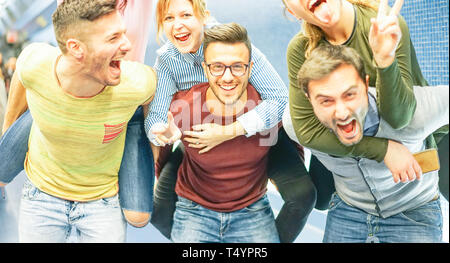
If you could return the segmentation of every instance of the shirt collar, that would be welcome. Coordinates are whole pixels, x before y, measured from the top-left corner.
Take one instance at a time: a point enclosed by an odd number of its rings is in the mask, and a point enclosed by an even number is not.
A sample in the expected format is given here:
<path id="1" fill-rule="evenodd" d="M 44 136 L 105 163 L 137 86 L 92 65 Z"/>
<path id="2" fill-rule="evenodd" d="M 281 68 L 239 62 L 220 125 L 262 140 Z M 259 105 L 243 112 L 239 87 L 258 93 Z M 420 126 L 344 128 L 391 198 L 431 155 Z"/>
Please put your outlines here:
<path id="1" fill-rule="evenodd" d="M 368 108 L 368 112 L 365 119 L 364 126 L 364 135 L 374 136 L 373 135 L 377 132 L 380 119 L 379 118 L 376 100 L 374 96 L 374 95 L 369 92 L 368 93 L 368 99 L 369 103 Z"/>
<path id="2" fill-rule="evenodd" d="M 201 61 L 202 63 L 204 59 L 203 48 L 203 43 L 202 43 L 198 50 L 194 53 L 181 53 L 181 55 L 185 60 L 188 63 L 193 65 L 196 62 L 201 65 Z"/>

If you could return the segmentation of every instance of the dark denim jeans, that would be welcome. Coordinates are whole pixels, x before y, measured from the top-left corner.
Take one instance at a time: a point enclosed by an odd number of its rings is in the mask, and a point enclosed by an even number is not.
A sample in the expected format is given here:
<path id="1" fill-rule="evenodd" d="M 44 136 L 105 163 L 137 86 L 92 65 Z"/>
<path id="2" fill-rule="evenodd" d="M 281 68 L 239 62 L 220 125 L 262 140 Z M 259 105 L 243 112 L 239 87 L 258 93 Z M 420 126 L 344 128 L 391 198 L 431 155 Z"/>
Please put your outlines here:
<path id="1" fill-rule="evenodd" d="M 125 145 L 124 153 L 119 174 L 119 195 L 121 207 L 126 210 L 142 212 L 151 212 L 153 207 L 154 164 L 153 160 L 153 156 L 144 128 L 143 123 L 144 119 L 142 107 L 139 107 L 128 124 Z M 28 139 L 33 120 L 29 111 L 26 111 L 8 130 L 2 137 L 0 141 L 0 182 L 9 183 L 24 169 L 24 162 L 26 154 L 28 150 Z"/>

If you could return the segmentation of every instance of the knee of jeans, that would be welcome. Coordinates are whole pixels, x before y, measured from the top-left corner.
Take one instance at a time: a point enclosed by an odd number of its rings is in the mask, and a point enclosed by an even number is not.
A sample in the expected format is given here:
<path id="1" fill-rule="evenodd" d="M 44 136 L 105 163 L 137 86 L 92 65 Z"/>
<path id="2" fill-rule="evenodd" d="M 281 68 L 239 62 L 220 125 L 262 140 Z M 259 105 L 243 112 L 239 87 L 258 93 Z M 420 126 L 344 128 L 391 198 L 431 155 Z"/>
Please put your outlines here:
<path id="1" fill-rule="evenodd" d="M 131 225 L 135 227 L 140 228 L 146 226 L 150 220 L 151 216 L 151 213 L 147 212 L 128 211 L 128 210 L 123 209 L 124 216 L 127 222 Z"/>

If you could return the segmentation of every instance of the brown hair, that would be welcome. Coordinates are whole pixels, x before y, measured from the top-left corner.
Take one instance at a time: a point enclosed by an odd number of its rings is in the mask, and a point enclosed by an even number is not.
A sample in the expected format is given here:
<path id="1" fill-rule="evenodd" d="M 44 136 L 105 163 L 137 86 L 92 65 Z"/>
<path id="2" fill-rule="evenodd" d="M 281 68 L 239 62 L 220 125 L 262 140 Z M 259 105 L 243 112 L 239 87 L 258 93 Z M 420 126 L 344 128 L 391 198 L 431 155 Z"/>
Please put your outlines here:
<path id="1" fill-rule="evenodd" d="M 297 76 L 298 80 L 299 88 L 302 88 L 305 93 L 309 95 L 309 82 L 312 80 L 320 80 L 327 76 L 340 66 L 344 64 L 353 66 L 362 80 L 365 80 L 366 73 L 363 61 L 357 52 L 352 48 L 339 45 L 321 44 L 312 51 L 310 57 L 306 59 L 299 71 Z"/>
<path id="2" fill-rule="evenodd" d="M 230 44 L 241 43 L 245 44 L 249 51 L 249 59 L 251 59 L 251 43 L 247 33 L 247 30 L 242 26 L 238 24 L 233 22 L 234 23 L 223 24 L 217 25 L 205 30 L 204 35 L 203 45 L 204 53 L 206 53 L 206 50 L 209 44 L 216 42 L 228 43 Z"/>
<path id="3" fill-rule="evenodd" d="M 82 25 L 83 22 L 91 22 L 103 16 L 116 11 L 116 0 L 64 0 L 57 8 L 55 12 L 53 13 L 52 18 L 56 39 L 59 47 L 63 53 L 67 53 L 66 44 L 67 39 L 74 37 L 80 37 L 84 29 Z"/>
<path id="4" fill-rule="evenodd" d="M 158 0 L 158 2 L 156 6 L 156 14 L 157 32 L 156 36 L 158 43 L 162 35 L 163 24 L 165 16 L 169 7 L 170 1 L 172 0 Z M 197 17 L 202 19 L 206 18 L 206 0 L 186 0 L 192 3 L 194 13 Z"/>

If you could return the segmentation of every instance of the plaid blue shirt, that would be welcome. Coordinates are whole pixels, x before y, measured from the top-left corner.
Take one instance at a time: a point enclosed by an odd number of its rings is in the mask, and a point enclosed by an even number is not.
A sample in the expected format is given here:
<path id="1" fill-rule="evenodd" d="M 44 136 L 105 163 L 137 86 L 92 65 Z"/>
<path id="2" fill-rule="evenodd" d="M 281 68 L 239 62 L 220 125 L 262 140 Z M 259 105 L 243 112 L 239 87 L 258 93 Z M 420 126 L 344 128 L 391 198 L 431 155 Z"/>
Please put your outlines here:
<path id="1" fill-rule="evenodd" d="M 167 116 L 173 96 L 176 92 L 189 89 L 193 86 L 200 83 L 208 82 L 201 64 L 204 59 L 203 44 L 196 53 L 181 54 L 177 48 L 169 41 L 157 51 L 157 58 L 154 67 L 157 73 L 158 81 L 155 97 L 149 106 L 149 113 L 145 121 L 145 128 L 148 138 L 153 144 L 158 145 L 154 139 L 154 135 L 150 131 L 153 126 L 158 123 L 167 123 Z M 244 128 L 246 132 L 246 136 L 251 136 L 258 132 L 264 131 L 278 124 L 281 120 L 283 112 L 288 100 L 288 89 L 276 71 L 261 52 L 252 45 L 251 59 L 254 63 L 249 80 L 261 96 L 263 101 L 256 107 L 252 110 L 242 115 L 237 119 Z"/>

